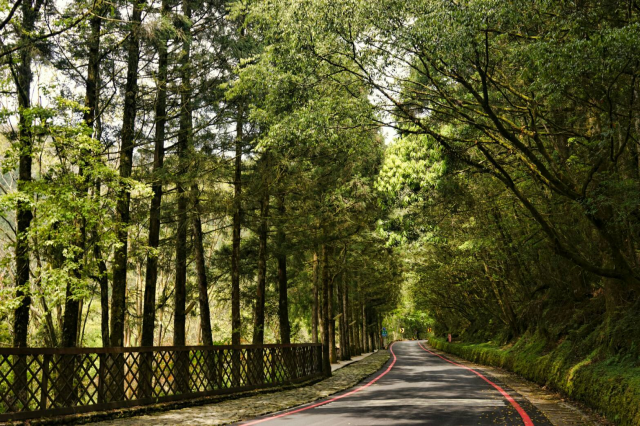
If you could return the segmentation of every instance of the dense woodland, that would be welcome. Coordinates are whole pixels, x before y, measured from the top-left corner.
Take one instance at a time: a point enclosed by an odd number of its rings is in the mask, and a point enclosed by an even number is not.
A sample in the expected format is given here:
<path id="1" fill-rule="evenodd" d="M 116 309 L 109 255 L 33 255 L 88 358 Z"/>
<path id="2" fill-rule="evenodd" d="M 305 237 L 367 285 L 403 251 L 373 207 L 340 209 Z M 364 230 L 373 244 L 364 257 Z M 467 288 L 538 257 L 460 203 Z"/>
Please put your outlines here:
<path id="1" fill-rule="evenodd" d="M 378 344 L 381 326 L 471 338 L 506 342 L 534 333 L 551 342 L 577 336 L 588 352 L 598 347 L 609 353 L 639 353 L 640 323 L 640 106 L 640 4 L 633 0 L 528 1 L 466 0 L 251 0 L 113 1 L 0 0 L 1 215 L 0 342 L 6 346 L 136 346 L 232 343 L 323 342 L 331 358 Z"/>

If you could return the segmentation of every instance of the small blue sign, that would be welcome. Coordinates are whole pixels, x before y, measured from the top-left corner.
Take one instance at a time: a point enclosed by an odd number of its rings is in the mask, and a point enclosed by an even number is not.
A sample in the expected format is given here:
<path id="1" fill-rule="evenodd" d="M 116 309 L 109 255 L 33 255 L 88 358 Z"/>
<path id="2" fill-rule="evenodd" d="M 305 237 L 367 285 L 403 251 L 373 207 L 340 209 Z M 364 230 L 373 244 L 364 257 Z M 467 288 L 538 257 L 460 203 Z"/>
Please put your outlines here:
<path id="1" fill-rule="evenodd" d="M 387 331 L 386 327 L 383 327 L 382 330 L 382 337 L 387 337 Z"/>

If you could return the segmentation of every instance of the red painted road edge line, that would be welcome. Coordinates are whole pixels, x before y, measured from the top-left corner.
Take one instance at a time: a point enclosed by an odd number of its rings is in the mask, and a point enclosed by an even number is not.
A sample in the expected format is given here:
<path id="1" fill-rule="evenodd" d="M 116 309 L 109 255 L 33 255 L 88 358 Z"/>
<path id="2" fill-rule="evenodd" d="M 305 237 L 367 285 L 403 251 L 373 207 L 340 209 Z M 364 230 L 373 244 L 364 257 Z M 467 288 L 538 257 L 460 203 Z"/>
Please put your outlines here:
<path id="1" fill-rule="evenodd" d="M 472 372 L 499 391 L 510 404 L 514 407 L 521 417 L 523 421 L 525 426 L 534 426 L 533 422 L 526 412 L 524 410 L 506 391 L 483 375 L 477 371 L 461 364 L 452 361 L 438 354 L 427 349 L 420 343 L 418 343 L 421 348 L 427 352 L 440 358 L 449 363 L 468 370 Z"/>
<path id="2" fill-rule="evenodd" d="M 244 426 L 254 425 L 275 419 L 280 418 L 318 407 L 349 396 L 364 389 L 365 389 L 373 384 L 388 373 L 392 369 L 395 364 L 397 359 L 393 349 L 393 342 L 389 348 L 393 357 L 393 360 L 387 369 L 381 374 L 376 377 L 366 384 L 347 393 L 335 397 L 325 401 L 323 401 L 307 406 L 291 411 L 286 412 L 276 415 L 242 424 Z"/>

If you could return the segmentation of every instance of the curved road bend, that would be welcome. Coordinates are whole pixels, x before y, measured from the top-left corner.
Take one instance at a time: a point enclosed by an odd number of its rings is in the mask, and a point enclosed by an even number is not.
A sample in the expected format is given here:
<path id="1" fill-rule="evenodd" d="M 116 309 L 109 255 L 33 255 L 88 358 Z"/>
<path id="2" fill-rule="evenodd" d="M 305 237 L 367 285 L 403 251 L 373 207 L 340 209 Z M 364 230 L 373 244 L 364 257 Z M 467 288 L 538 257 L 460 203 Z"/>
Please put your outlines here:
<path id="1" fill-rule="evenodd" d="M 487 377 L 431 353 L 417 341 L 396 342 L 392 347 L 393 357 L 379 372 L 368 378 L 354 388 L 323 400 L 260 418 L 240 423 L 247 426 L 253 424 L 300 426 L 327 425 L 436 425 L 440 426 L 487 425 L 526 425 L 547 426 L 552 425 L 534 406 L 510 389 Z"/>

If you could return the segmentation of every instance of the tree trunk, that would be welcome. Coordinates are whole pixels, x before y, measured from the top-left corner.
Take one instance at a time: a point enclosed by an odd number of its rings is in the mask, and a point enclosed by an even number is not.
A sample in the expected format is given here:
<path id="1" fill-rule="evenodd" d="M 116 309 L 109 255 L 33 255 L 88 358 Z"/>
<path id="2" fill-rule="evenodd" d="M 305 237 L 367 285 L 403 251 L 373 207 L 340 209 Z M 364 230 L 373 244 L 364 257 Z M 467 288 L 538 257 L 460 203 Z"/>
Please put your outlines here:
<path id="1" fill-rule="evenodd" d="M 135 120 L 137 110 L 136 105 L 138 90 L 138 70 L 139 66 L 141 21 L 143 2 L 134 1 L 130 24 L 131 28 L 127 46 L 127 74 L 125 86 L 122 133 L 122 140 L 120 154 L 119 174 L 121 179 L 127 179 L 131 177 L 133 161 Z M 123 347 L 126 304 L 127 271 L 128 249 L 128 226 L 130 219 L 130 191 L 125 185 L 117 194 L 116 214 L 118 223 L 117 234 L 118 243 L 114 251 L 113 282 L 111 312 L 111 330 L 110 337 L 112 347 Z"/>
<path id="2" fill-rule="evenodd" d="M 88 43 L 88 65 L 85 92 L 85 105 L 86 109 L 83 115 L 83 120 L 88 128 L 93 128 L 99 94 L 100 34 L 101 25 L 100 10 L 96 10 L 96 14 L 89 21 L 91 32 Z M 62 347 L 76 347 L 78 342 L 81 307 L 80 309 L 80 301 L 75 298 L 73 293 L 74 287 L 73 279 L 67 285 L 65 299 L 65 307 L 61 343 Z M 81 265 L 86 248 L 86 221 L 83 217 L 77 224 L 79 228 L 79 235 L 77 243 L 78 253 L 74 260 L 76 265 Z M 83 177 L 83 182 L 79 191 L 78 197 L 87 196 L 89 189 L 84 181 L 84 165 L 81 159 L 78 174 Z M 78 266 L 73 271 L 75 278 L 80 279 L 81 273 Z"/>
<path id="3" fill-rule="evenodd" d="M 312 343 L 319 343 L 318 335 L 319 311 L 319 280 L 318 267 L 319 263 L 317 250 L 315 250 L 313 254 L 313 289 L 312 312 Z"/>
<path id="4" fill-rule="evenodd" d="M 93 248 L 94 256 L 98 264 L 98 271 L 99 275 L 97 278 L 100 289 L 101 323 L 101 335 L 103 347 L 107 347 L 110 346 L 109 329 L 109 302 L 108 273 L 106 264 L 103 258 L 100 246 L 94 243 Z M 96 185 L 96 193 L 100 195 L 100 185 Z M 93 239 L 97 241 L 98 237 L 94 231 Z"/>
<path id="5" fill-rule="evenodd" d="M 342 299 L 341 334 L 341 360 L 351 360 L 351 353 L 349 333 L 348 299 L 348 293 L 347 274 L 345 270 L 342 279 L 342 289 L 341 293 Z"/>
<path id="6" fill-rule="evenodd" d="M 282 224 L 283 218 L 285 214 L 284 196 L 281 196 L 279 205 L 280 221 L 278 225 L 277 236 L 277 248 L 278 276 L 279 298 L 278 310 L 280 334 L 280 340 L 282 344 L 290 344 L 290 327 L 288 307 L 288 288 L 287 265 L 286 236 Z"/>
<path id="7" fill-rule="evenodd" d="M 91 35 L 89 41 L 89 50 L 88 67 L 86 85 L 85 104 L 86 108 L 83 119 L 88 127 L 96 134 L 94 128 L 100 95 L 100 47 L 101 39 L 100 35 L 101 31 L 102 15 L 105 9 L 103 6 L 99 6 L 90 20 Z M 90 230 L 90 238 L 93 242 L 93 255 L 98 264 L 98 275 L 97 280 L 100 287 L 101 327 L 102 347 L 109 347 L 109 312 L 107 267 L 102 255 L 101 249 L 98 243 L 99 237 L 95 229 Z M 94 185 L 94 197 L 100 197 L 100 184 L 99 182 Z"/>
<path id="8" fill-rule="evenodd" d="M 327 303 L 328 301 L 329 329 L 329 338 L 330 360 L 332 364 L 337 362 L 337 355 L 335 333 L 335 326 L 334 303 L 334 280 L 332 277 L 329 281 L 328 296 Z"/>
<path id="9" fill-rule="evenodd" d="M 78 327 L 80 310 L 79 307 L 79 301 L 73 298 L 72 285 L 68 284 L 66 289 L 65 302 L 65 310 L 63 318 L 63 323 L 61 341 L 61 347 L 76 347 L 77 343 Z"/>
<path id="10" fill-rule="evenodd" d="M 235 161 L 234 184 L 234 212 L 233 217 L 231 270 L 232 290 L 232 298 L 231 302 L 232 306 L 232 345 L 239 345 L 241 342 L 241 323 L 240 300 L 240 264 L 241 224 L 242 213 L 241 198 L 241 177 L 243 142 L 243 109 L 241 104 L 238 108 L 238 114 L 236 128 Z"/>
<path id="11" fill-rule="evenodd" d="M 329 344 L 329 276 L 328 249 L 324 243 L 321 250 L 322 262 L 321 268 L 322 270 L 322 297 L 323 301 L 322 310 L 322 326 L 323 372 L 326 377 L 331 376 L 331 368 Z"/>
<path id="12" fill-rule="evenodd" d="M 258 271 L 256 297 L 254 312 L 253 337 L 253 345 L 262 345 L 264 342 L 265 304 L 266 279 L 267 267 L 267 248 L 268 228 L 269 206 L 269 190 L 267 181 L 265 178 L 261 203 L 260 214 L 260 223 L 258 233 L 259 240 L 258 261 Z M 268 168 L 268 161 L 264 168 Z"/>
<path id="13" fill-rule="evenodd" d="M 30 270 L 29 254 L 30 250 L 27 233 L 32 221 L 33 215 L 28 203 L 19 200 L 17 204 L 16 221 L 16 242 L 15 246 L 16 268 L 16 297 L 20 302 L 15 311 L 13 329 L 14 333 L 13 340 L 13 347 L 26 347 L 29 321 L 29 312 L 31 304 L 31 298 L 29 290 Z M 29 46 L 19 50 L 20 62 L 16 68 L 15 82 L 18 93 L 19 116 L 18 129 L 18 141 L 20 153 L 18 175 L 18 191 L 23 191 L 32 179 L 32 145 L 31 120 L 25 110 L 31 107 L 30 96 L 30 91 L 33 78 L 31 67 L 32 59 L 32 50 Z M 22 42 L 29 43 L 31 35 L 34 30 L 35 23 L 38 12 L 30 0 L 23 0 L 21 8 L 22 14 Z"/>
<path id="14" fill-rule="evenodd" d="M 360 321 L 357 319 L 360 315 L 361 310 L 359 309 L 359 305 L 355 305 L 358 307 L 353 312 L 354 322 L 355 320 L 354 329 L 354 342 L 357 348 L 356 349 L 358 355 L 360 355 L 364 352 L 362 347 L 361 332 L 362 327 Z"/>
<path id="15" fill-rule="evenodd" d="M 342 310 L 342 294 L 343 288 L 339 282 L 336 286 L 336 299 L 337 307 L 336 311 L 339 312 L 337 316 L 338 317 L 337 324 L 338 322 L 339 346 L 340 351 L 338 355 L 339 360 L 344 360 L 345 352 L 345 339 L 344 316 Z"/>
<path id="16" fill-rule="evenodd" d="M 83 119 L 87 126 L 92 130 L 94 125 L 100 92 L 100 77 L 99 73 L 100 67 L 100 46 L 101 18 L 104 8 L 99 6 L 94 15 L 90 18 L 89 23 L 91 29 L 91 33 L 88 43 L 88 66 L 86 83 L 85 102 L 86 109 L 84 113 Z"/>
<path id="17" fill-rule="evenodd" d="M 362 304 L 362 346 L 363 352 L 367 353 L 370 352 L 368 342 L 367 323 L 366 312 L 366 308 L 364 302 Z"/>
<path id="18" fill-rule="evenodd" d="M 182 180 L 178 178 L 177 186 L 178 208 L 177 214 L 176 251 L 176 261 L 174 331 L 173 345 L 182 346 L 186 344 L 186 285 L 187 263 L 187 225 L 188 219 L 187 210 L 188 198 Z M 188 26 L 185 30 L 185 39 L 182 45 L 180 68 L 181 85 L 180 90 L 181 105 L 177 146 L 178 161 L 181 174 L 186 174 L 188 170 L 188 156 L 192 134 L 192 119 L 190 67 L 190 47 L 191 41 L 190 30 Z M 191 17 L 190 0 L 183 0 L 182 4 L 183 14 L 189 21 Z M 187 27 L 191 22 L 182 24 Z"/>
<path id="19" fill-rule="evenodd" d="M 211 322 L 211 318 L 208 294 L 208 281 L 206 272 L 206 268 L 204 252 L 202 227 L 201 220 L 201 215 L 199 203 L 198 187 L 194 184 L 191 189 L 193 202 L 193 224 L 194 242 L 199 295 L 200 321 L 201 328 L 202 343 L 208 346 L 213 345 Z"/>
<path id="20" fill-rule="evenodd" d="M 153 168 L 152 173 L 153 177 L 152 190 L 153 195 L 150 208 L 148 244 L 150 249 L 147 255 L 145 281 L 141 342 L 141 346 L 154 346 L 154 338 L 156 307 L 156 297 L 158 273 L 158 255 L 157 250 L 159 246 L 161 219 L 161 209 L 163 190 L 162 180 L 160 176 L 164 161 L 164 145 L 166 120 L 168 52 L 168 40 L 165 34 L 161 34 L 158 46 L 158 58 L 157 95 L 155 107 L 155 143 Z M 162 17 L 167 17 L 169 13 L 169 0 L 163 0 L 161 8 Z"/>

